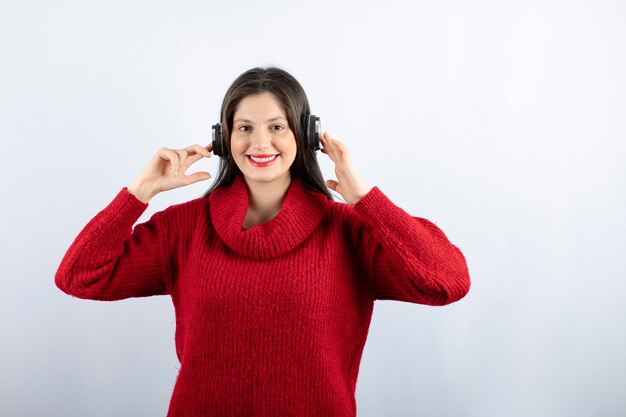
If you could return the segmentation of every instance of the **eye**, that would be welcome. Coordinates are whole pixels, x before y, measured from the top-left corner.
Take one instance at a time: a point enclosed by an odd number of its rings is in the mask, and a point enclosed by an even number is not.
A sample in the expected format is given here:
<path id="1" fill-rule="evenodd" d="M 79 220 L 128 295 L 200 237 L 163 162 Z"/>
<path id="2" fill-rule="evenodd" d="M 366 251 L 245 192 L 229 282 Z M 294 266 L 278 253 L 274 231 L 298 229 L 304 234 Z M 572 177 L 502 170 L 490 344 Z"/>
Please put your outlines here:
<path id="1" fill-rule="evenodd" d="M 271 128 L 273 130 L 282 130 L 285 128 L 281 125 L 272 125 Z"/>
<path id="2" fill-rule="evenodd" d="M 244 132 L 248 132 L 250 130 L 250 126 L 245 125 L 241 125 L 238 129 L 239 131 Z"/>

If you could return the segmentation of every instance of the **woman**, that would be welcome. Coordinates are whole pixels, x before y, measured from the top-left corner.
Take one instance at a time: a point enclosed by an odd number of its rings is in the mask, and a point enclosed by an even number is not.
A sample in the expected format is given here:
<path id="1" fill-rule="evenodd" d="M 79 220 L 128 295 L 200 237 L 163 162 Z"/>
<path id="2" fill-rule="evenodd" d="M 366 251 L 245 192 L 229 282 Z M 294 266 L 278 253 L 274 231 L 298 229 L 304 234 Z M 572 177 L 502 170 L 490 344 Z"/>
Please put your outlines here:
<path id="1" fill-rule="evenodd" d="M 200 159 L 210 157 L 214 145 L 159 150 L 138 178 L 87 224 L 70 247 L 54 279 L 61 290 L 76 297 L 99 300 L 115 300 L 156 295 L 171 295 L 176 313 L 176 347 L 181 366 L 170 403 L 168 416 L 356 416 L 355 385 L 375 299 L 385 299 L 440 306 L 459 300 L 469 291 L 470 281 L 464 257 L 437 226 L 423 218 L 413 217 L 392 203 L 378 188 L 366 186 L 356 173 L 345 145 L 325 133 L 318 135 L 325 154 L 334 162 L 337 179 L 325 182 L 329 188 L 339 193 L 347 204 L 333 201 L 324 183 L 313 148 L 305 142 L 300 120 L 310 112 L 304 89 L 288 72 L 275 68 L 253 68 L 236 79 L 227 92 L 222 105 L 223 153 L 215 183 L 203 197 L 173 206 L 153 215 L 148 222 L 132 227 L 155 194 L 210 178 L 207 172 L 185 175 L 188 168 Z"/>

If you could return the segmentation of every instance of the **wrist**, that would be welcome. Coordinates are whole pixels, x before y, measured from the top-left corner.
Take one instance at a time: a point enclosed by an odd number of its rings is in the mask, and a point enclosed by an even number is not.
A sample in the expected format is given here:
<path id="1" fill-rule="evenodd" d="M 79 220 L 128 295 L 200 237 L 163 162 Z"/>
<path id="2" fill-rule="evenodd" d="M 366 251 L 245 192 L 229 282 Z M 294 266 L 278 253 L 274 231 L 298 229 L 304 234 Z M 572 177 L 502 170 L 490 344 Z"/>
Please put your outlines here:
<path id="1" fill-rule="evenodd" d="M 144 182 L 140 180 L 137 180 L 127 187 L 128 192 L 133 195 L 142 202 L 147 204 L 156 194 L 153 189 L 149 185 Z"/>
<path id="2" fill-rule="evenodd" d="M 373 188 L 374 187 L 364 187 L 366 188 L 362 188 L 359 192 L 355 193 L 355 195 L 354 199 L 352 203 L 349 204 L 354 205 L 357 203 L 369 193 Z"/>

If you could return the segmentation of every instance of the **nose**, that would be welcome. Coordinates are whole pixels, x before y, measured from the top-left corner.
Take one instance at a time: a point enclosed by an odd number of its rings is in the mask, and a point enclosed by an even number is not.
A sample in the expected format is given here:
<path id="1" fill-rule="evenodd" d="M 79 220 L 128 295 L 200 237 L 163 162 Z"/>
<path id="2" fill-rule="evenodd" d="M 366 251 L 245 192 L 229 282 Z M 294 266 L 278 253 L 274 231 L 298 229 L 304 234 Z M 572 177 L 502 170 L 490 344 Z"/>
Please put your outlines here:
<path id="1" fill-rule="evenodd" d="M 269 133 L 256 130 L 252 136 L 251 140 L 251 144 L 253 149 L 263 150 L 271 148 L 271 136 Z"/>

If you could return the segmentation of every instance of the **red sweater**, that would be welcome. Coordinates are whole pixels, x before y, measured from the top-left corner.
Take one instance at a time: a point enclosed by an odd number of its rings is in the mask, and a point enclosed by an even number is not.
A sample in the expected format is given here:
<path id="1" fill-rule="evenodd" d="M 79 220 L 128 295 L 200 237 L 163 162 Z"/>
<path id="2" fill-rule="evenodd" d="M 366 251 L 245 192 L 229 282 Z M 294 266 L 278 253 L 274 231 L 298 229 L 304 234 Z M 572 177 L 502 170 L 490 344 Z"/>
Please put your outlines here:
<path id="1" fill-rule="evenodd" d="M 246 416 L 356 416 L 355 388 L 361 358 L 376 298 L 442 306 L 461 299 L 471 287 L 467 266 L 461 251 L 450 242 L 439 228 L 426 219 L 411 216 L 395 205 L 376 187 L 353 206 L 329 200 L 294 178 L 278 215 L 267 223 L 242 231 L 248 200 L 246 184 L 240 175 L 229 188 L 215 189 L 210 196 L 175 205 L 153 215 L 149 221 L 132 227 L 147 206 L 123 188 L 110 204 L 85 226 L 66 253 L 55 277 L 56 285 L 67 294 L 86 299 L 111 300 L 158 295 L 171 295 L 176 313 L 175 345 L 180 366 L 167 417 Z"/>

